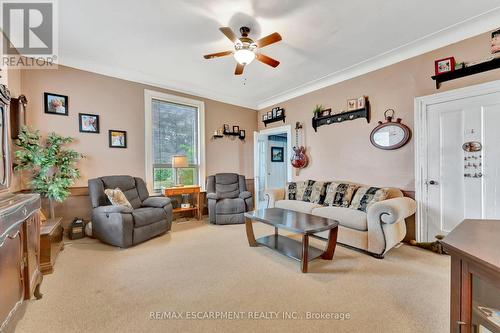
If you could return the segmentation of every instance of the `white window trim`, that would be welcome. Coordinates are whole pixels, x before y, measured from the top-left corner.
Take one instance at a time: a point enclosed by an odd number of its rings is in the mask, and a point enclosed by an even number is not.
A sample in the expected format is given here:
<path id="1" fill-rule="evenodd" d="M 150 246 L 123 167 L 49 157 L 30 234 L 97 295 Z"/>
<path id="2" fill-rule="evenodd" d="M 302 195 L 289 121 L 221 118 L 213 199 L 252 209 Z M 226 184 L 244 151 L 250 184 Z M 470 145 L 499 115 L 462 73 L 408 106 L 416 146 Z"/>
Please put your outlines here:
<path id="1" fill-rule="evenodd" d="M 173 103 L 186 105 L 198 108 L 198 159 L 199 163 L 198 178 L 198 182 L 203 191 L 205 187 L 206 168 L 205 153 L 205 107 L 203 101 L 188 98 L 146 89 L 144 90 L 145 102 L 145 161 L 146 181 L 147 187 L 150 192 L 153 192 L 153 154 L 152 131 L 152 100 L 155 99 Z"/>

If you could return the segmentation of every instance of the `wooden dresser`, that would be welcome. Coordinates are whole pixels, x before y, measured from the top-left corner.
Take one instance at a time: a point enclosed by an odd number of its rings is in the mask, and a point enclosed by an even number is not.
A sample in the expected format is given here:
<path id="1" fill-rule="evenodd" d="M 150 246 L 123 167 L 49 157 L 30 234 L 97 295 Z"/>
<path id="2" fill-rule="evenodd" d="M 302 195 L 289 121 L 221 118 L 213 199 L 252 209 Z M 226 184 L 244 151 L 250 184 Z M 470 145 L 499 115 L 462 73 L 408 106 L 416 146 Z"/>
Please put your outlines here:
<path id="1" fill-rule="evenodd" d="M 444 248 L 451 256 L 451 308 L 450 314 L 451 318 L 450 333 L 485 333 L 489 332 L 500 333 L 500 220 L 465 220 L 448 235 L 442 241 Z"/>
<path id="2" fill-rule="evenodd" d="M 32 297 L 41 298 L 39 290 L 42 279 L 42 275 L 40 271 L 40 220 L 39 216 L 40 206 L 40 199 L 38 195 L 32 194 L 16 194 L 5 193 L 0 195 L 0 333 L 7 329 L 9 322 L 21 304 Z"/>

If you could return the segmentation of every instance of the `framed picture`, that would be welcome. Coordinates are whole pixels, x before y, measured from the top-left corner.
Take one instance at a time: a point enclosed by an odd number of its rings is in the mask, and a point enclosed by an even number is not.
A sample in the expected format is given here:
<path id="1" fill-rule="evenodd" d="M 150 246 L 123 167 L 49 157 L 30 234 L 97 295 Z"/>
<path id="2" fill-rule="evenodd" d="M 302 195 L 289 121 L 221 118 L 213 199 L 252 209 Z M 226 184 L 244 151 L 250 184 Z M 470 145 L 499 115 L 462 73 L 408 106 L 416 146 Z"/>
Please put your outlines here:
<path id="1" fill-rule="evenodd" d="M 449 57 L 444 59 L 436 60 L 435 63 L 435 75 L 437 75 L 453 71 L 455 70 L 455 61 L 454 57 Z"/>
<path id="2" fill-rule="evenodd" d="M 322 110 L 320 114 L 321 117 L 325 117 L 331 115 L 331 109 L 324 109 L 326 110 Z"/>
<path id="3" fill-rule="evenodd" d="M 126 131 L 116 130 L 109 130 L 109 147 L 114 148 L 127 148 L 127 143 L 126 136 L 127 132 Z"/>
<path id="4" fill-rule="evenodd" d="M 79 113 L 79 131 L 83 133 L 99 133 L 99 115 L 89 114 Z"/>
<path id="5" fill-rule="evenodd" d="M 277 110 L 276 113 L 276 117 L 282 117 L 283 115 L 283 113 L 284 109 L 281 109 L 281 108 Z"/>
<path id="6" fill-rule="evenodd" d="M 357 108 L 360 109 L 365 108 L 366 104 L 365 96 L 364 96 L 357 98 Z"/>
<path id="7" fill-rule="evenodd" d="M 240 130 L 239 133 L 239 137 L 244 139 L 246 137 L 246 133 L 245 130 Z"/>
<path id="8" fill-rule="evenodd" d="M 273 114 L 272 111 L 271 111 L 267 112 L 268 121 L 269 120 L 273 118 Z"/>
<path id="9" fill-rule="evenodd" d="M 45 113 L 52 114 L 68 116 L 68 96 L 61 95 L 50 93 L 44 93 L 44 107 Z"/>
<path id="10" fill-rule="evenodd" d="M 271 162 L 284 162 L 284 148 L 282 147 L 271 147 Z"/>
<path id="11" fill-rule="evenodd" d="M 263 121 L 264 121 L 268 120 L 267 113 L 263 115 Z"/>
<path id="12" fill-rule="evenodd" d="M 233 133 L 239 133 L 240 129 L 239 131 L 239 126 L 233 126 Z"/>
<path id="13" fill-rule="evenodd" d="M 223 132 L 225 133 L 229 133 L 230 129 L 229 125 L 228 124 L 224 124 L 223 127 Z"/>
<path id="14" fill-rule="evenodd" d="M 359 99 L 349 99 L 347 102 L 347 111 L 350 111 L 358 109 L 358 104 L 357 106 L 358 100 Z"/>

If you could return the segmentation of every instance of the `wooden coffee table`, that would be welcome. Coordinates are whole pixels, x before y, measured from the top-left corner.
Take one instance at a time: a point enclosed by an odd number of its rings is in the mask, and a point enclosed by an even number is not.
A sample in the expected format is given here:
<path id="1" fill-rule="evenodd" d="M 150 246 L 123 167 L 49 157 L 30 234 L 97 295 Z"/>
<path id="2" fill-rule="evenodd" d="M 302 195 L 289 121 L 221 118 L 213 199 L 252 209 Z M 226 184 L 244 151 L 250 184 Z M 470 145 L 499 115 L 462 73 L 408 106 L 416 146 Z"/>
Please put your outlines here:
<path id="1" fill-rule="evenodd" d="M 296 260 L 301 261 L 301 271 L 306 274 L 308 267 L 308 262 L 317 258 L 332 260 L 337 242 L 338 224 L 335 220 L 279 208 L 269 208 L 246 213 L 245 214 L 246 233 L 250 247 L 264 246 L 274 250 L 286 256 Z M 309 246 L 309 236 L 329 229 L 328 243 L 324 251 L 314 247 Z M 256 240 L 254 234 L 252 225 L 253 221 L 261 222 L 275 227 L 274 234 L 262 237 Z M 289 237 L 283 236 L 278 234 L 278 229 L 284 229 L 302 235 L 302 243 Z"/>

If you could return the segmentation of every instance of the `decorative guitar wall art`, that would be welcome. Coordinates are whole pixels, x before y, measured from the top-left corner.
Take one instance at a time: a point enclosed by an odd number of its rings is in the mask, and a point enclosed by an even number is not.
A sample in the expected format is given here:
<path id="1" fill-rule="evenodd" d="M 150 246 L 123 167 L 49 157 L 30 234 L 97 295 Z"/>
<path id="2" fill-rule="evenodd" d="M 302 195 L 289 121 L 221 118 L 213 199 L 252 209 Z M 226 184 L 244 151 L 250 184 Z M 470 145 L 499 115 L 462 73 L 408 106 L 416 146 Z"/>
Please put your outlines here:
<path id="1" fill-rule="evenodd" d="M 296 168 L 296 175 L 298 175 L 300 169 L 306 167 L 308 163 L 308 158 L 306 154 L 306 148 L 303 146 L 299 146 L 299 130 L 303 128 L 302 124 L 300 122 L 296 122 L 296 128 L 295 126 L 296 136 L 296 144 L 293 148 L 293 154 L 291 159 L 291 163 L 294 168 Z"/>

